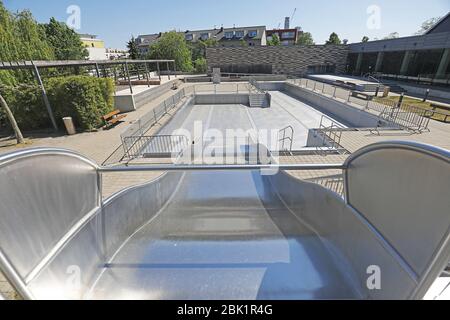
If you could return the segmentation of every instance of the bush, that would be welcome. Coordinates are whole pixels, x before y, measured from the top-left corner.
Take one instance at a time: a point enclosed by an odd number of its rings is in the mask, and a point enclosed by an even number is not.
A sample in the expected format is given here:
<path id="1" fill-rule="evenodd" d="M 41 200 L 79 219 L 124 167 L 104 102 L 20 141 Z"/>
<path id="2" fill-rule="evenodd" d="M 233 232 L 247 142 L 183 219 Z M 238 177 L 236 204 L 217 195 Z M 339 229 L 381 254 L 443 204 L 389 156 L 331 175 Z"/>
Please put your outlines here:
<path id="1" fill-rule="evenodd" d="M 194 62 L 196 73 L 202 74 L 207 72 L 207 63 L 206 59 L 202 57 L 195 60 Z"/>
<path id="2" fill-rule="evenodd" d="M 92 130 L 101 126 L 102 122 L 101 117 L 106 114 L 114 110 L 113 101 L 114 85 L 112 79 L 104 79 L 85 76 L 71 76 L 67 77 L 54 78 L 50 79 L 46 85 L 51 106 L 52 105 L 56 119 L 62 126 L 62 117 L 72 117 L 77 128 L 83 130 Z"/>
<path id="3" fill-rule="evenodd" d="M 49 117 L 42 97 L 42 91 L 38 88 L 30 88 L 24 87 L 19 90 L 10 88 L 2 90 L 2 94 L 9 106 L 20 128 L 24 130 L 33 130 L 51 127 L 51 122 Z M 2 109 L 0 112 L 0 121 L 6 125 L 6 127 L 10 128 L 9 122 Z"/>
<path id="4" fill-rule="evenodd" d="M 54 78 L 44 82 L 50 103 L 56 120 L 61 128 L 63 128 L 62 117 L 72 117 L 78 130 L 92 130 L 101 126 L 102 122 L 101 117 L 106 114 L 114 110 L 114 84 L 112 79 L 104 79 L 87 76 L 71 76 Z M 27 88 L 21 87 L 19 90 L 15 89 L 3 89 L 2 92 L 16 119 L 20 128 L 25 131 L 30 130 L 42 129 L 51 127 L 51 123 L 42 95 L 40 88 L 34 87 Z M 0 122 L 9 124 L 4 113 L 0 109 Z"/>

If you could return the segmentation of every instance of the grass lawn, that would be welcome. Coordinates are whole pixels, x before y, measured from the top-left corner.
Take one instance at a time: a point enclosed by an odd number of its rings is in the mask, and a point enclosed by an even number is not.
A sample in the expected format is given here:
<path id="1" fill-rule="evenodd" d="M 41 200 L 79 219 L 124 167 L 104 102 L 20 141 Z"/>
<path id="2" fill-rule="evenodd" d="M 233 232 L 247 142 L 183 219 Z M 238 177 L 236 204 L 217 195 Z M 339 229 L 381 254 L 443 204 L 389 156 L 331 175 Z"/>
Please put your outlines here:
<path id="1" fill-rule="evenodd" d="M 403 102 L 405 104 L 414 106 L 422 108 L 426 110 L 433 110 L 433 109 L 430 102 L 424 102 L 420 99 L 417 99 L 409 97 L 404 97 Z M 435 113 L 431 118 L 435 120 L 441 121 L 445 121 L 445 114 L 450 114 L 450 112 L 448 109 L 436 108 L 434 109 L 438 112 L 442 112 L 444 114 Z M 375 96 L 374 101 L 382 103 L 386 101 L 387 102 L 398 102 L 399 100 L 399 96 L 390 96 L 388 97 L 376 97 Z M 447 122 L 449 122 L 450 121 L 450 117 L 447 117 Z"/>

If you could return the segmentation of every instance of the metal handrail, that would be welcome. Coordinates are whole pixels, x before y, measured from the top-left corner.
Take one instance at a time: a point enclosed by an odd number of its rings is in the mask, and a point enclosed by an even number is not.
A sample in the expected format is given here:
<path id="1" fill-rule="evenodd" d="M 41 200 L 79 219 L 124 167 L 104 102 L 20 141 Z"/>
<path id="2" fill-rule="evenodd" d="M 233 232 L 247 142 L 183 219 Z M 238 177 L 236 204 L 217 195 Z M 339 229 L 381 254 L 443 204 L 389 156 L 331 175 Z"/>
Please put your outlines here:
<path id="1" fill-rule="evenodd" d="M 126 153 L 129 159 L 134 159 L 139 157 L 144 156 L 146 149 L 150 147 L 155 150 L 149 150 L 148 154 L 149 153 L 156 154 L 171 154 L 175 153 L 180 154 L 184 152 L 189 145 L 189 141 L 187 137 L 183 135 L 157 135 L 153 136 L 132 136 L 124 138 L 124 145 L 126 148 Z"/>
<path id="2" fill-rule="evenodd" d="M 432 112 L 424 109 L 408 105 L 403 105 L 399 107 L 387 107 L 380 113 L 379 118 L 394 124 L 408 131 L 420 133 L 429 130 L 428 128 Z"/>
<path id="3" fill-rule="evenodd" d="M 263 90 L 258 87 L 258 83 L 255 78 L 253 78 L 253 77 L 249 79 L 249 83 L 250 85 L 249 87 L 250 91 L 255 91 L 257 93 L 266 94 L 266 91 Z"/>
<path id="4" fill-rule="evenodd" d="M 381 102 L 370 101 L 368 100 L 365 108 L 379 112 L 379 119 L 389 121 L 411 132 L 421 133 L 428 130 L 430 119 L 433 115 L 433 111 L 410 105 L 402 104 L 399 108 L 396 103 L 391 106 L 387 105 L 385 101 Z M 396 116 L 394 120 L 390 119 L 382 118 L 386 113 L 386 109 L 395 114 Z M 315 84 L 319 82 L 307 79 L 304 88 L 315 90 L 307 85 L 311 83 Z M 334 88 L 334 92 L 331 97 L 335 98 L 336 96 L 337 86 L 327 85 L 331 88 Z M 299 84 L 294 81 L 294 85 L 300 85 L 302 87 L 301 79 Z M 322 93 L 324 93 L 325 85 L 322 88 Z M 350 100 L 350 93 L 347 98 Z M 338 123 L 335 124 L 339 127 Z"/>
<path id="5" fill-rule="evenodd" d="M 379 84 L 383 85 L 383 83 L 378 79 L 371 74 L 369 73 L 364 75 L 363 74 L 363 78 L 367 78 L 369 81 L 370 79 L 373 80 Z"/>
<path id="6" fill-rule="evenodd" d="M 125 172 L 148 172 L 157 171 L 161 172 L 172 171 L 225 171 L 232 170 L 230 171 L 249 170 L 272 170 L 274 169 L 286 171 L 300 171 L 323 170 L 343 170 L 347 168 L 342 164 L 269 164 L 265 165 L 261 164 L 253 165 L 142 165 L 136 164 L 138 165 L 128 166 L 102 167 L 97 171 L 105 173 L 106 172 L 112 173 Z"/>
<path id="7" fill-rule="evenodd" d="M 341 145 L 342 133 L 346 128 L 339 123 L 329 117 L 325 115 L 322 115 L 320 124 L 318 129 L 315 131 L 322 136 L 322 146 L 315 149 L 319 150 L 324 147 L 330 147 L 337 150 L 344 149 Z M 324 124 L 324 119 L 328 119 L 331 123 L 329 127 Z"/>

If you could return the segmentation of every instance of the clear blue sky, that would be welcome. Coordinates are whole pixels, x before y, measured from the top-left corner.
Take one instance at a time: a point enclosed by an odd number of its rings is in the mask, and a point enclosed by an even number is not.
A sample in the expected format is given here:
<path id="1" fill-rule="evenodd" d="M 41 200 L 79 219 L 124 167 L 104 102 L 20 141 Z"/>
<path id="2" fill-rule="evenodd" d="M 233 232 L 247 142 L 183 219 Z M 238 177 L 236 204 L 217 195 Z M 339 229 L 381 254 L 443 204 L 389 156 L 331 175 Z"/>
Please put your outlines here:
<path id="1" fill-rule="evenodd" d="M 105 41 L 107 47 L 124 48 L 127 40 L 133 35 L 152 33 L 174 29 L 187 30 L 213 28 L 222 24 L 226 27 L 256 25 L 265 25 L 269 28 L 275 28 L 284 21 L 284 16 L 291 16 L 295 8 L 298 9 L 291 26 L 301 26 L 303 30 L 311 32 L 317 43 L 324 43 L 332 31 L 337 32 L 341 39 L 347 39 L 351 42 L 359 42 L 365 34 L 371 38 L 382 38 L 392 32 L 397 32 L 402 36 L 411 35 L 418 30 L 422 22 L 432 17 L 442 16 L 450 11 L 450 0 L 279 0 L 131 0 L 125 1 L 107 0 L 3 0 L 7 8 L 13 11 L 25 9 L 30 9 L 38 22 L 44 22 L 53 16 L 61 21 L 66 21 L 68 16 L 66 10 L 69 5 L 78 5 L 81 10 L 81 28 L 79 32 L 96 34 Z M 370 5 L 377 5 L 381 10 L 380 29 L 369 29 L 366 24 L 369 17 L 367 10 Z"/>

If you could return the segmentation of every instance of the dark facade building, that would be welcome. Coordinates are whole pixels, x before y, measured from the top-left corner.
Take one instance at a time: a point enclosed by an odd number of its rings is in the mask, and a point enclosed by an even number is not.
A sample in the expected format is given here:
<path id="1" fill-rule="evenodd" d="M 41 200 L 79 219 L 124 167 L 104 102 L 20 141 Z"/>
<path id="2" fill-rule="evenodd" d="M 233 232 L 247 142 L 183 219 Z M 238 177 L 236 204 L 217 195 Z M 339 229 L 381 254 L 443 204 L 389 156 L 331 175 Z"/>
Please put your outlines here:
<path id="1" fill-rule="evenodd" d="M 448 83 L 450 76 L 450 12 L 423 35 L 353 44 L 350 45 L 350 51 L 346 68 L 349 74 L 360 75 L 371 73 L 372 74 L 376 73 L 382 75 L 387 78 L 391 78 L 401 80 L 424 82 L 436 84 L 443 83 Z"/>
<path id="2" fill-rule="evenodd" d="M 344 73 L 346 65 L 348 52 L 348 46 L 344 45 L 321 45 L 309 46 L 298 45 L 294 46 L 271 46 L 249 47 L 219 47 L 207 48 L 206 53 L 209 70 L 216 67 L 221 68 L 221 72 L 240 73 L 290 74 L 300 76 L 313 73 Z"/>
<path id="3" fill-rule="evenodd" d="M 295 29 L 279 29 L 267 30 L 267 41 L 270 41 L 275 34 L 277 35 L 281 42 L 281 44 L 286 46 L 288 45 L 292 45 L 296 44 L 298 37 L 298 30 L 294 28 Z"/>

